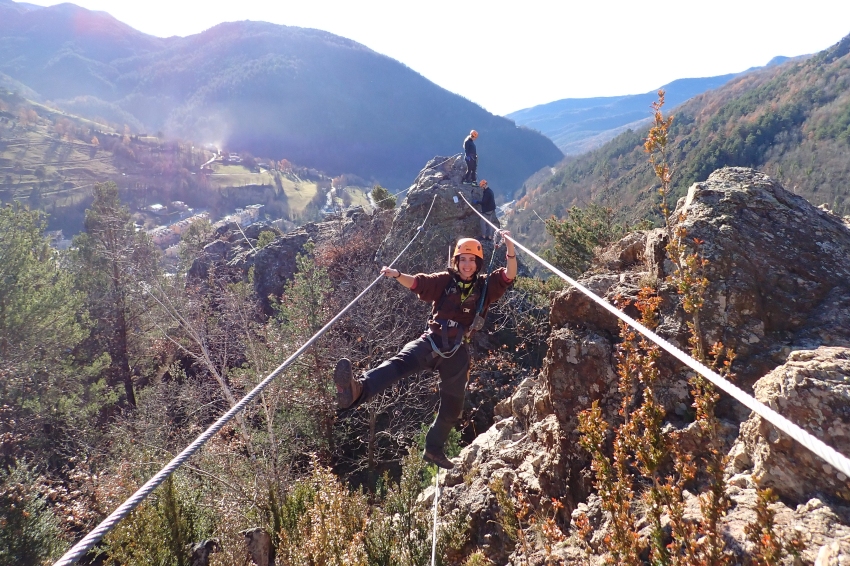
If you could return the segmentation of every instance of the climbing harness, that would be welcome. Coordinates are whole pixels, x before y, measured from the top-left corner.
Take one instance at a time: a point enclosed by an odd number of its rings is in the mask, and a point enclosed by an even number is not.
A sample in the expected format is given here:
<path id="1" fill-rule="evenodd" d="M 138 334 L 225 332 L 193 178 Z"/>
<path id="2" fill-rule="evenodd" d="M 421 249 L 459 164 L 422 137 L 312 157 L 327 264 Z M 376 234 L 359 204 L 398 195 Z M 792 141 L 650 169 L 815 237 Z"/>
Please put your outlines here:
<path id="1" fill-rule="evenodd" d="M 463 343 L 464 337 L 464 327 L 455 321 L 447 319 L 435 319 L 433 320 L 441 325 L 441 335 L 442 345 L 448 345 L 448 328 L 457 326 L 459 329 L 456 335 L 454 343 L 449 351 L 444 352 L 437 346 L 432 337 L 432 333 L 428 332 L 426 335 L 432 347 L 433 355 L 441 357 L 445 359 L 451 358 L 457 351 Z"/>
<path id="2" fill-rule="evenodd" d="M 449 343 L 448 332 L 450 328 L 458 328 L 455 338 L 450 350 L 444 352 L 437 346 L 432 337 L 432 333 L 429 326 L 426 325 L 426 331 L 425 335 L 429 341 L 432 347 L 432 355 L 435 357 L 441 357 L 445 359 L 451 358 L 461 346 L 467 334 L 467 329 L 462 325 L 456 321 L 449 319 L 439 318 L 429 319 L 428 325 L 432 322 L 439 324 L 441 331 L 441 343 L 444 348 L 449 348 Z M 460 282 L 453 278 L 445 289 L 436 305 L 434 312 L 439 312 L 447 296 L 452 293 L 461 293 L 461 305 L 465 299 L 463 292 L 456 289 L 464 283 Z M 470 289 L 466 296 L 467 297 L 473 292 L 474 288 L 478 283 L 478 277 L 474 281 L 470 282 Z"/>
<path id="3" fill-rule="evenodd" d="M 542 265 L 577 289 L 606 310 L 644 335 L 688 367 L 707 379 L 719 388 L 801 444 L 845 476 L 850 478 L 850 459 L 756 399 L 715 372 L 683 352 L 663 338 L 609 303 L 543 259 L 511 237 L 503 236 Z M 500 229 L 495 226 L 470 204 L 462 194 L 458 193 L 459 197 L 480 217 L 496 230 Z"/>
<path id="4" fill-rule="evenodd" d="M 114 511 L 93 530 L 70 549 L 56 562 L 53 566 L 69 566 L 76 563 L 81 558 L 122 520 L 128 515 L 150 494 L 250 403 L 276 378 L 323 335 L 385 276 L 379 275 L 347 305 L 296 351 L 220 418 Z M 436 200 L 435 195 L 427 214 L 410 241 L 387 267 L 392 267 L 410 247 L 424 229 Z"/>
<path id="5" fill-rule="evenodd" d="M 484 286 L 473 321 L 470 326 L 469 333 L 476 332 L 483 328 L 486 318 L 484 311 L 484 304 L 488 290 L 489 282 L 489 275 L 492 271 L 493 264 L 497 248 L 499 247 L 498 242 L 494 239 L 494 246 L 487 272 L 488 275 L 486 280 Z"/>
<path id="6" fill-rule="evenodd" d="M 425 333 L 432 347 L 434 357 L 438 356 L 447 359 L 453 356 L 465 340 L 468 341 L 473 333 L 482 329 L 485 321 L 484 305 L 489 284 L 489 275 L 492 270 L 496 250 L 498 246 L 494 241 L 494 247 L 490 262 L 485 274 L 483 288 L 477 306 L 473 321 L 468 328 L 451 319 L 432 319 L 441 326 L 441 342 L 444 347 L 448 347 L 448 328 L 459 327 L 452 349 L 445 353 L 435 344 L 430 331 Z M 457 292 L 454 287 L 460 287 L 461 305 L 474 290 L 476 285 L 480 284 L 481 276 L 477 275 L 474 281 L 467 283 L 453 279 L 444 292 L 434 311 L 439 311 L 447 295 L 451 292 Z M 462 290 L 468 286 L 468 291 Z"/>

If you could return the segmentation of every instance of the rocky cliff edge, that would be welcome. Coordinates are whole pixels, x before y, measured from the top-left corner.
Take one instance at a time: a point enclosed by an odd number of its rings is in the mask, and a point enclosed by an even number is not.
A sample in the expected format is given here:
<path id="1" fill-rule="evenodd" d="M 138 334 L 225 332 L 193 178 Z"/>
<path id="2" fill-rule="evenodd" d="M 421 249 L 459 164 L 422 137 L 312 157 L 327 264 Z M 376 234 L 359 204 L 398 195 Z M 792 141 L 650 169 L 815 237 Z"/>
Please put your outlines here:
<path id="1" fill-rule="evenodd" d="M 674 228 L 680 225 L 701 242 L 710 282 L 702 315 L 704 333 L 710 341 L 720 340 L 739 355 L 733 366 L 739 385 L 845 455 L 850 454 L 850 230 L 846 221 L 783 189 L 774 179 L 751 169 L 727 168 L 713 173 L 706 182 L 694 184 L 673 213 Z M 572 288 L 554 296 L 551 307 L 552 331 L 544 367 L 537 377 L 523 381 L 512 396 L 496 406 L 498 422 L 462 451 L 458 468 L 444 475 L 446 488 L 441 498 L 444 511 L 469 515 L 473 534 L 470 546 L 480 548 L 497 564 L 576 562 L 583 557 L 573 537 L 546 553 L 539 543 L 523 550 L 502 529 L 495 485 L 523 493 L 533 512 L 556 516 L 568 535 L 572 512 L 579 509 L 592 519 L 598 532 L 605 520 L 593 489 L 587 454 L 578 446 L 577 415 L 597 400 L 610 423 L 619 404 L 614 355 L 618 338 L 617 320 Z M 802 563 L 850 564 L 850 497 L 848 479 L 729 398 L 720 402 L 721 438 L 730 458 L 727 472 L 732 507 L 723 521 L 724 534 L 741 561 L 751 547 L 743 528 L 754 516 L 757 486 L 772 486 L 781 499 L 773 505 L 779 529 L 796 529 L 805 544 Z M 684 349 L 687 342 L 686 321 L 675 289 L 665 280 L 674 267 L 665 257 L 666 229 L 631 234 L 602 253 L 598 264 L 580 279 L 583 284 L 607 299 L 635 297 L 641 286 L 654 285 L 662 298 L 660 334 Z M 691 416 L 686 369 L 665 354 L 660 361 L 663 383 L 660 394 L 666 408 L 668 425 L 687 430 Z M 695 497 L 690 497 L 691 512 L 699 513 Z"/>

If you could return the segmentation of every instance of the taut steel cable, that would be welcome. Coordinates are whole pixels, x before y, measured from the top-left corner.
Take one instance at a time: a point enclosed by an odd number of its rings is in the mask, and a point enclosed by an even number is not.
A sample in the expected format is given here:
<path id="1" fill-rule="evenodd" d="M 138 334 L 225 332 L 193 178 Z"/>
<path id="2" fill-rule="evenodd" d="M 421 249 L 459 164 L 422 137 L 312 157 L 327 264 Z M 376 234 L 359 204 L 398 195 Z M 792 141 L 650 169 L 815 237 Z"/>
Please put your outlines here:
<path id="1" fill-rule="evenodd" d="M 318 331 L 311 338 L 228 411 L 140 488 L 87 535 L 76 544 L 57 561 L 53 566 L 69 566 L 75 563 L 83 556 L 162 483 L 194 454 L 213 436 L 250 403 L 278 376 L 324 334 L 355 304 L 382 279 L 384 275 L 380 275 Z M 433 208 L 436 199 L 435 195 L 423 222 L 417 229 L 413 237 L 389 265 L 393 266 L 409 248 L 423 230 Z"/>
<path id="2" fill-rule="evenodd" d="M 517 247 L 621 320 L 634 328 L 687 366 L 707 379 L 719 388 L 801 444 L 843 474 L 846 478 L 850 478 L 850 459 L 742 390 L 703 364 L 694 359 L 637 321 L 627 315 L 541 258 L 511 237 L 505 236 Z M 466 200 L 462 193 L 458 193 L 467 205 L 480 217 L 494 228 L 498 229 Z"/>

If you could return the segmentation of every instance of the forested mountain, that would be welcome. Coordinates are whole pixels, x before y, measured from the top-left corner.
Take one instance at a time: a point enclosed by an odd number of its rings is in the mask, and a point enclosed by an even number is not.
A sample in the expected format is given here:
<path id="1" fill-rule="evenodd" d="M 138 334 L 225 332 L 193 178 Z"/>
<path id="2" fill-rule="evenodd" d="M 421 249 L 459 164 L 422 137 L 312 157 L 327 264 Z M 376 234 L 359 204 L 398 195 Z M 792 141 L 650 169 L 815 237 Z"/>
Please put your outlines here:
<path id="1" fill-rule="evenodd" d="M 629 128 L 636 129 L 644 125 L 650 118 L 650 105 L 657 98 L 656 89 L 643 94 L 603 97 L 563 99 L 510 113 L 506 116 L 519 124 L 539 131 L 551 139 L 567 155 L 577 155 L 597 148 Z M 742 73 L 734 73 L 711 77 L 678 79 L 659 88 L 666 92 L 668 108 L 672 108 L 704 92 L 720 87 L 736 77 L 758 69 L 753 67 Z M 779 56 L 773 58 L 765 67 L 772 67 L 788 61 L 789 57 Z"/>
<path id="2" fill-rule="evenodd" d="M 838 215 L 850 213 L 850 161 L 847 157 L 850 146 L 850 35 L 832 47 L 806 60 L 794 60 L 778 66 L 756 71 L 732 80 L 722 88 L 699 95 L 671 112 L 669 102 L 664 113 L 674 115 L 668 156 L 673 166 L 673 186 L 677 195 L 682 195 L 693 182 L 705 180 L 712 171 L 723 166 L 748 166 L 767 172 L 789 189 L 817 204 L 827 203 Z M 568 158 L 554 170 L 541 171 L 526 183 L 525 192 L 510 220 L 513 229 L 542 242 L 545 229 L 539 216 L 563 216 L 570 206 L 597 202 L 614 208 L 631 220 L 657 216 L 656 181 L 642 146 L 648 128 L 627 131 L 598 149 L 581 156 Z"/>
<path id="3" fill-rule="evenodd" d="M 497 191 L 512 192 L 534 171 L 557 162 L 563 154 L 549 140 L 535 131 L 517 127 L 512 121 L 491 114 L 466 99 L 446 91 L 400 63 L 352 41 L 322 31 L 247 21 L 221 24 L 193 37 L 160 39 L 140 33 L 101 12 L 92 12 L 70 4 L 30 10 L 9 0 L 0 0 L 0 74 L 6 86 L 23 86 L 60 107 L 87 117 L 99 117 L 149 133 L 158 132 L 279 159 L 283 158 L 333 174 L 352 173 L 396 187 L 407 186 L 425 160 L 438 154 L 449 155 L 460 151 L 463 138 L 473 128 L 479 131 L 480 170 Z"/>
<path id="4" fill-rule="evenodd" d="M 650 118 L 650 105 L 656 98 L 657 89 L 644 94 L 585 98 L 568 98 L 512 112 L 506 116 L 519 124 L 539 131 L 551 139 L 567 155 L 577 155 L 598 147 L 630 127 L 637 127 Z M 667 101 L 672 108 L 703 92 L 722 86 L 737 75 L 727 74 L 715 77 L 679 79 L 661 87 L 667 94 Z"/>

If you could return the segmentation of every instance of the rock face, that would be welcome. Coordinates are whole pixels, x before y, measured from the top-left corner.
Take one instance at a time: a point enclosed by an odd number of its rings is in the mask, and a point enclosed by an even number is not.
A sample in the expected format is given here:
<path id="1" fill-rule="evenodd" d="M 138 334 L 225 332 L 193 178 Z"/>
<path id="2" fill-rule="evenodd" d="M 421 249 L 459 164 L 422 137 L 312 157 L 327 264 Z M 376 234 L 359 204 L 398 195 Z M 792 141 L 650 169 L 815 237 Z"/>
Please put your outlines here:
<path id="1" fill-rule="evenodd" d="M 757 378 L 784 361 L 791 350 L 815 348 L 820 345 L 850 346 L 850 231 L 841 218 L 811 205 L 804 199 L 785 190 L 774 179 L 750 169 L 730 168 L 713 173 L 706 182 L 694 184 L 674 213 L 691 238 L 703 240 L 702 250 L 709 263 L 707 275 L 711 283 L 703 316 L 709 341 L 719 340 L 736 351 L 740 360 L 735 372 L 748 380 Z"/>
<path id="2" fill-rule="evenodd" d="M 399 266 L 401 270 L 428 271 L 443 269 L 457 240 L 462 237 L 481 237 L 479 218 L 460 197 L 464 197 L 471 203 L 481 197 L 479 188 L 461 183 L 465 168 L 463 157 L 457 156 L 448 158 L 438 156 L 429 161 L 408 190 L 407 196 L 398 210 L 389 233 L 378 253 L 378 261 L 387 264 L 402 250 L 423 223 L 430 208 L 431 212 L 422 234 L 400 260 Z M 489 262 L 492 244 L 484 242 L 485 260 Z M 505 265 L 504 254 L 497 254 L 494 266 Z"/>
<path id="3" fill-rule="evenodd" d="M 755 397 L 843 454 L 850 454 L 850 348 L 821 347 L 816 350 L 803 350 L 792 352 L 787 362 L 760 379 L 755 386 Z M 800 503 L 818 494 L 850 503 L 850 480 L 755 414 L 740 426 L 741 434 L 732 453 L 732 465 L 735 471 L 742 472 L 752 469 L 752 474 L 761 486 L 771 487 L 785 498 Z"/>
<path id="4" fill-rule="evenodd" d="M 193 262 L 188 276 L 197 281 L 205 281 L 214 265 L 217 274 L 231 281 L 243 280 L 250 269 L 254 269 L 254 289 L 265 311 L 271 313 L 270 296 L 278 297 L 283 293 L 286 282 L 292 279 L 296 271 L 296 256 L 301 253 L 308 242 L 319 243 L 347 239 L 356 233 L 373 232 L 383 235 L 388 230 L 394 211 L 377 211 L 368 215 L 360 206 L 349 210 L 341 217 L 324 222 L 307 224 L 287 234 L 283 234 L 267 224 L 257 223 L 244 229 L 244 235 L 235 224 L 223 225 L 215 234 L 215 239 L 204 247 L 204 255 Z M 263 248 L 256 248 L 259 234 L 264 231 L 271 231 L 277 236 Z"/>
<path id="5" fill-rule="evenodd" d="M 701 252 L 709 262 L 706 275 L 710 282 L 702 315 L 702 329 L 709 342 L 720 340 L 738 354 L 734 367 L 740 387 L 754 388 L 761 399 L 843 452 L 850 453 L 850 427 L 846 348 L 850 345 L 850 228 L 839 218 L 784 190 L 768 176 L 749 169 L 729 168 L 716 171 L 706 182 L 693 185 L 674 213 L 674 225 L 686 228 L 688 237 L 702 241 Z M 502 534 L 493 482 L 502 482 L 509 492 L 518 491 L 543 515 L 557 517 L 565 527 L 578 504 L 586 505 L 592 490 L 587 456 L 578 445 L 577 414 L 597 400 L 608 422 L 614 419 L 618 405 L 614 353 L 619 340 L 617 320 L 572 288 L 553 297 L 548 355 L 539 377 L 524 381 L 512 397 L 496 407 L 498 422 L 463 451 L 458 468 L 446 474 L 445 506 L 470 514 L 473 531 L 472 547 L 481 547 L 495 563 L 526 563 Z M 751 456 L 734 458 L 733 507 L 724 525 L 740 553 L 749 548 L 743 526 L 752 519 L 756 480 L 773 485 L 783 501 L 802 503 L 797 512 L 780 503 L 775 505 L 781 526 L 808 525 L 824 536 L 809 537 L 803 558 L 811 564 L 822 547 L 837 541 L 846 561 L 850 555 L 850 529 L 846 528 L 847 482 L 830 469 L 756 419 L 737 426 L 750 415 L 730 399 L 721 400 L 723 449 Z M 687 325 L 676 290 L 663 279 L 672 272 L 672 263 L 665 260 L 666 230 L 634 233 L 602 253 L 599 263 L 579 281 L 612 303 L 634 297 L 641 286 L 654 285 L 662 299 L 658 333 L 683 349 L 687 348 Z M 666 354 L 659 361 L 663 381 L 659 392 L 671 427 L 688 427 L 691 401 L 685 368 Z M 570 562 L 580 555 L 569 543 L 556 552 L 559 560 Z M 530 563 L 544 563 L 539 551 Z M 821 523 L 814 509 L 824 509 Z"/>

